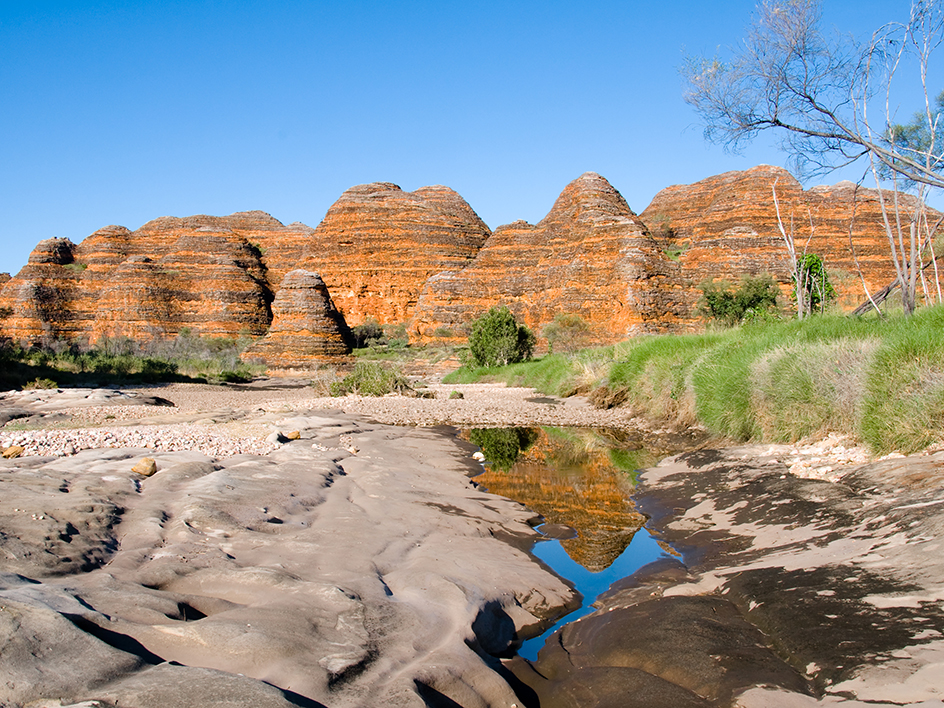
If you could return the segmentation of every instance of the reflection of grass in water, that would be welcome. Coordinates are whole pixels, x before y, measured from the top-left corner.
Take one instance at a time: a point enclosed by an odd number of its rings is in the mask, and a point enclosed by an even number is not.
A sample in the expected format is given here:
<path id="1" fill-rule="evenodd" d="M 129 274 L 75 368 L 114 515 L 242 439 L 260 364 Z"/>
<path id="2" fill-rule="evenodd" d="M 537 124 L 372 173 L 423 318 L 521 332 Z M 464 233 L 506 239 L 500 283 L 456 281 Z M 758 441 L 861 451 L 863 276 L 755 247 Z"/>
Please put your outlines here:
<path id="1" fill-rule="evenodd" d="M 643 448 L 633 450 L 629 449 L 609 448 L 608 453 L 610 461 L 616 468 L 629 475 L 633 485 L 637 484 L 639 471 L 656 463 L 664 454 Z"/>
<path id="2" fill-rule="evenodd" d="M 507 470 L 515 464 L 521 452 L 526 451 L 537 440 L 538 432 L 530 428 L 492 428 L 490 429 L 473 429 L 470 434 L 470 440 L 481 448 L 486 460 L 497 470 Z"/>
<path id="3" fill-rule="evenodd" d="M 547 427 L 542 429 L 551 441 L 558 443 L 551 453 L 552 461 L 560 467 L 571 467 L 585 465 L 591 459 L 595 459 L 605 454 L 613 468 L 628 475 L 632 484 L 635 486 L 638 470 L 652 465 L 662 457 L 663 453 L 649 450 L 641 446 L 634 437 L 622 431 L 598 429 L 556 428 Z"/>

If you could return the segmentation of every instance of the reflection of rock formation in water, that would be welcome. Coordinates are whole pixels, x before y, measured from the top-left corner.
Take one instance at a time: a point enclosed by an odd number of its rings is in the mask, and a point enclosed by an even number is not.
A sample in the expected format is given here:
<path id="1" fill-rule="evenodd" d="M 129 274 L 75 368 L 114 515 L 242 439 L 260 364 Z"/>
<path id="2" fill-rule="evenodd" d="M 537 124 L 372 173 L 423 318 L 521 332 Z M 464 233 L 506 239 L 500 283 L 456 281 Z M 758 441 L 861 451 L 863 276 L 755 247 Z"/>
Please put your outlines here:
<path id="1" fill-rule="evenodd" d="M 545 517 L 547 523 L 570 525 L 578 531 L 577 538 L 560 542 L 570 557 L 589 570 L 597 572 L 606 568 L 626 549 L 635 532 L 644 524 L 644 517 L 636 511 L 628 496 L 631 492 L 628 474 L 611 463 L 608 452 L 591 433 L 576 439 L 539 430 L 536 441 L 508 471 L 488 470 L 476 480 L 490 491 L 519 501 Z"/>

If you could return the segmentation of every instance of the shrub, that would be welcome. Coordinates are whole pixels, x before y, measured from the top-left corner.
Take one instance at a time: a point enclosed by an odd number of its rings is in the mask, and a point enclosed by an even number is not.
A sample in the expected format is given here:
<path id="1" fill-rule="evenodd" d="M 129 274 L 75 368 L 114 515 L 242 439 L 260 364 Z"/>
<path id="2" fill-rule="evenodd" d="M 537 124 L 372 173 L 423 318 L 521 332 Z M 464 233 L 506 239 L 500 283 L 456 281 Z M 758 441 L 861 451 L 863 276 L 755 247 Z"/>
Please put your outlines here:
<path id="1" fill-rule="evenodd" d="M 241 371 L 225 370 L 220 372 L 218 379 L 221 383 L 248 383 L 252 381 L 252 374 L 246 371 Z"/>
<path id="2" fill-rule="evenodd" d="M 27 383 L 23 387 L 24 390 L 51 389 L 59 388 L 56 382 L 47 378 L 39 378 Z"/>
<path id="3" fill-rule="evenodd" d="M 470 351 L 475 364 L 486 367 L 502 366 L 527 360 L 531 358 L 535 342 L 535 336 L 526 326 L 518 324 L 515 318 L 506 306 L 493 308 L 473 322 L 469 339 Z"/>
<path id="4" fill-rule="evenodd" d="M 591 338 L 590 325 L 580 315 L 561 313 L 555 316 L 554 320 L 543 328 L 542 335 L 548 342 L 549 352 L 572 352 L 588 346 Z"/>
<path id="5" fill-rule="evenodd" d="M 162 379 L 175 376 L 178 372 L 178 366 L 176 363 L 154 358 L 144 358 L 141 363 L 141 373 L 144 377 Z"/>
<path id="6" fill-rule="evenodd" d="M 779 290 L 773 279 L 768 275 L 759 277 L 745 277 L 737 289 L 727 281 L 715 282 L 713 279 L 698 286 L 702 293 L 697 307 L 699 314 L 710 320 L 714 320 L 729 326 L 734 326 L 744 321 L 763 316 L 776 310 Z"/>
<path id="7" fill-rule="evenodd" d="M 382 396 L 392 393 L 403 393 L 413 391 L 408 381 L 398 369 L 384 365 L 378 362 L 368 361 L 358 361 L 352 372 L 342 380 L 331 383 L 329 389 L 332 396 L 341 396 L 351 394 L 355 394 L 363 396 Z"/>
<path id="8" fill-rule="evenodd" d="M 384 326 L 384 333 L 387 340 L 388 347 L 393 348 L 406 348 L 409 344 L 409 336 L 405 324 L 400 323 L 390 324 Z"/>
<path id="9" fill-rule="evenodd" d="M 354 348 L 365 348 L 374 345 L 386 344 L 386 339 L 383 327 L 374 319 L 369 319 L 359 325 L 354 326 L 351 331 L 354 339 Z"/>
<path id="10" fill-rule="evenodd" d="M 805 292 L 807 311 L 812 313 L 825 311 L 826 305 L 836 298 L 836 293 L 829 280 L 823 259 L 815 254 L 809 253 L 803 255 L 798 264 L 798 268 Z M 796 297 L 796 290 L 794 290 L 794 300 Z"/>

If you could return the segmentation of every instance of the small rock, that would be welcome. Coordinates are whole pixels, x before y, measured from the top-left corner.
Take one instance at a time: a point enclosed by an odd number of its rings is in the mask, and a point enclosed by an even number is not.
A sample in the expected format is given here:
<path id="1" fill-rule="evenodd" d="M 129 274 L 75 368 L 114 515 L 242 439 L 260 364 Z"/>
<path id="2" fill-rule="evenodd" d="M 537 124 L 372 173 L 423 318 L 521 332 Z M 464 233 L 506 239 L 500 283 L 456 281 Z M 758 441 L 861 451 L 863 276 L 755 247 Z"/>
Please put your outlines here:
<path id="1" fill-rule="evenodd" d="M 15 444 L 3 450 L 2 457 L 6 459 L 11 459 L 16 458 L 22 455 L 26 448 Z"/>
<path id="2" fill-rule="evenodd" d="M 300 439 L 301 435 L 299 431 L 296 430 L 284 433 L 284 437 L 288 440 L 296 440 Z"/>
<path id="3" fill-rule="evenodd" d="M 288 442 L 288 438 L 282 435 L 280 432 L 276 431 L 267 436 L 265 439 L 266 442 L 276 444 L 283 444 Z"/>
<path id="4" fill-rule="evenodd" d="M 145 457 L 132 467 L 132 471 L 143 476 L 151 476 L 158 470 L 154 459 L 149 457 Z"/>

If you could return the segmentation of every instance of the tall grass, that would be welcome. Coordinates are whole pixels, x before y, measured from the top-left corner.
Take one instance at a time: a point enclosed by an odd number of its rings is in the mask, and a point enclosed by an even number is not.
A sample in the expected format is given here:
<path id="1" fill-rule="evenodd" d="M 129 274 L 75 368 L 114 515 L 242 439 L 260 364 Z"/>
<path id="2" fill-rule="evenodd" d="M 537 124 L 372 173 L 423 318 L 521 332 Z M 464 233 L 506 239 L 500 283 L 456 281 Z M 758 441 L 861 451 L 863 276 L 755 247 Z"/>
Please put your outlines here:
<path id="1" fill-rule="evenodd" d="M 573 355 L 552 355 L 536 361 L 487 372 L 496 380 L 534 387 L 549 394 L 588 393 L 603 405 L 622 400 L 628 414 L 642 415 L 659 424 L 701 425 L 716 435 L 740 441 L 790 442 L 838 431 L 870 446 L 875 453 L 912 452 L 944 439 L 944 306 L 922 308 L 912 318 L 892 317 L 888 319 L 823 316 L 800 321 L 768 321 L 697 335 L 669 335 L 638 338 L 612 347 L 584 350 Z M 460 369 L 453 380 L 474 380 L 478 372 Z"/>

